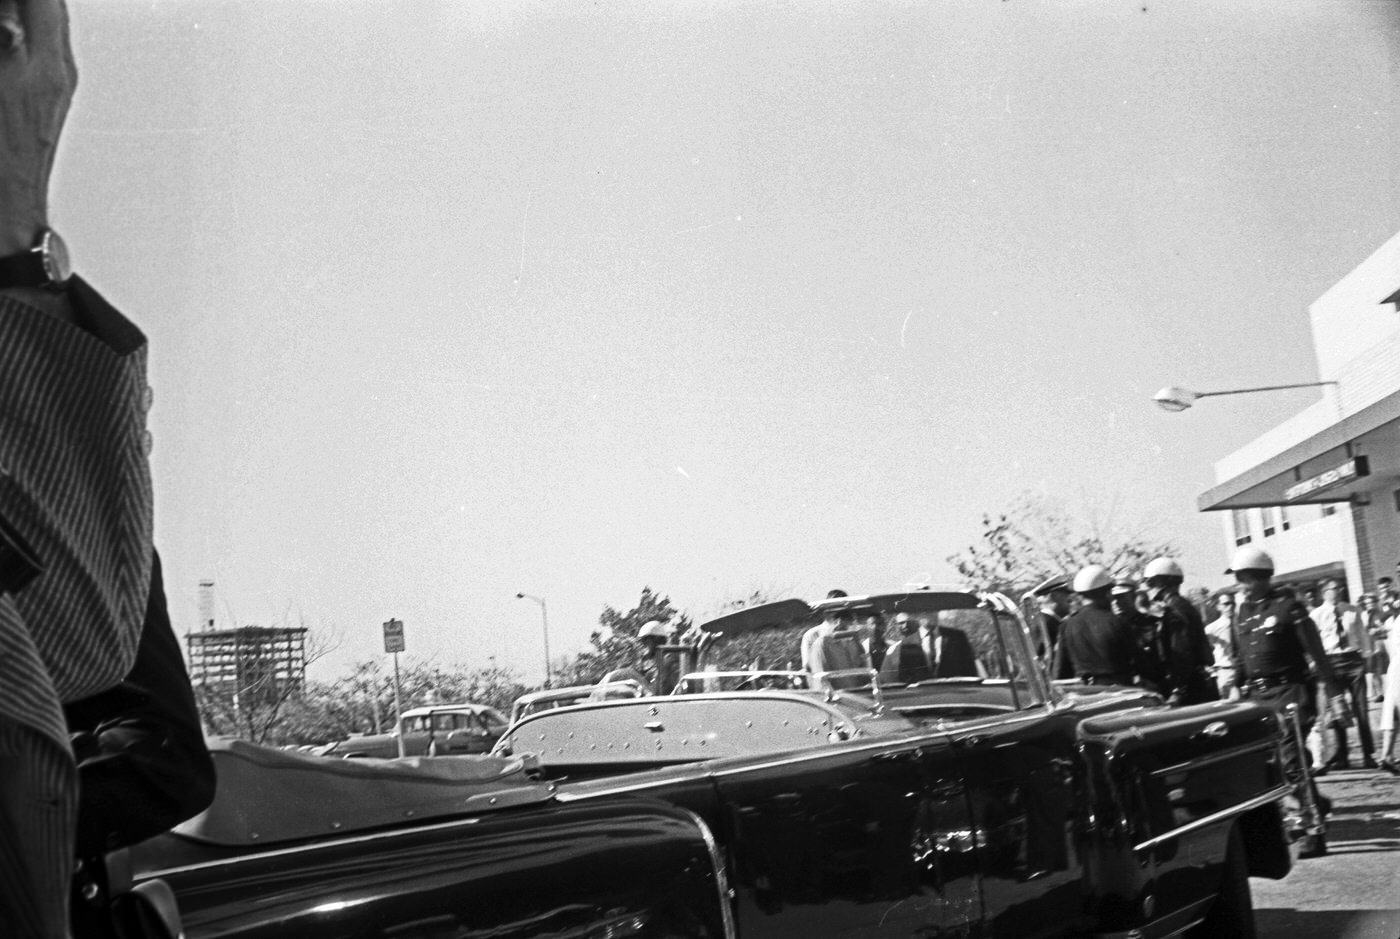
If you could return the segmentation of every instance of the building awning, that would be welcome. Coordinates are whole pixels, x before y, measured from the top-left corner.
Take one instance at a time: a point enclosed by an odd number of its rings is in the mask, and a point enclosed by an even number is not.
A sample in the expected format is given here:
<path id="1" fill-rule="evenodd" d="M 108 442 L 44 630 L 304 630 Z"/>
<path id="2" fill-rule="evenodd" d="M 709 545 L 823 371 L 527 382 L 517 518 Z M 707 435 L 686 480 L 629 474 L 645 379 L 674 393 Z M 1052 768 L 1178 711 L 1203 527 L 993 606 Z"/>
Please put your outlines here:
<path id="1" fill-rule="evenodd" d="M 1197 502 L 1199 511 L 1220 511 L 1256 507 L 1345 502 L 1356 493 L 1374 489 L 1377 476 L 1393 476 L 1400 472 L 1400 392 L 1396 392 L 1199 495 Z M 1381 435 L 1398 438 L 1394 441 L 1380 439 Z M 1362 441 L 1368 434 L 1377 439 Z M 1352 458 L 1364 454 L 1359 461 Z"/>

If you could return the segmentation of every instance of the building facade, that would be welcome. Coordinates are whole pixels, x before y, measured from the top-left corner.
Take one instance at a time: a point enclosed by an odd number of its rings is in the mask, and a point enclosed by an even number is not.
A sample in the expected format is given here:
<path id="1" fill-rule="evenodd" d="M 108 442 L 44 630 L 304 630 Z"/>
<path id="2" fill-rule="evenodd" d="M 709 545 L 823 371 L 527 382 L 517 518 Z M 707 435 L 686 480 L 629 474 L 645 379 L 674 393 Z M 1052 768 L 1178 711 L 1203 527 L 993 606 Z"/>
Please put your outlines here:
<path id="1" fill-rule="evenodd" d="M 1319 381 L 1335 383 L 1322 388 L 1322 399 L 1215 464 L 1216 485 L 1198 497 L 1200 510 L 1221 512 L 1227 552 L 1247 543 L 1259 544 L 1275 559 L 1278 581 L 1306 585 L 1332 576 L 1345 582 L 1351 598 L 1373 588 L 1378 576 L 1395 576 L 1400 556 L 1400 237 L 1398 233 L 1308 308 Z"/>

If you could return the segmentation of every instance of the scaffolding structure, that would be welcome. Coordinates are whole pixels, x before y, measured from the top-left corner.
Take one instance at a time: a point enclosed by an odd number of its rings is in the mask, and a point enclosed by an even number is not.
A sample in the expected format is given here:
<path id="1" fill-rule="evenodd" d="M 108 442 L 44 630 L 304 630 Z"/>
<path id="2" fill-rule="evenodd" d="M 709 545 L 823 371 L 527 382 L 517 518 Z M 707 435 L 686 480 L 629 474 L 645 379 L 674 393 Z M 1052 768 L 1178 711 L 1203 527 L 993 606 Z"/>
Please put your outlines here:
<path id="1" fill-rule="evenodd" d="M 231 630 L 216 630 L 188 633 L 186 637 L 190 672 L 192 683 L 215 695 L 228 697 L 245 707 L 262 700 L 273 701 L 300 694 L 305 681 L 306 628 L 276 628 L 247 626 Z"/>

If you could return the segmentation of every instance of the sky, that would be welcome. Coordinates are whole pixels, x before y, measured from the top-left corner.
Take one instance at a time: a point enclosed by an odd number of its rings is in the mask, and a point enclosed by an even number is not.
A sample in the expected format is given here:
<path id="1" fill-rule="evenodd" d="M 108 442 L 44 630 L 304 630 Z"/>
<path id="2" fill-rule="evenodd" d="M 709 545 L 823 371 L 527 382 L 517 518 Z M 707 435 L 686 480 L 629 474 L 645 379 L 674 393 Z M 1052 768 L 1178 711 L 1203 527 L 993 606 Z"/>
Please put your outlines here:
<path id="1" fill-rule="evenodd" d="M 403 619 L 409 659 L 543 673 L 542 610 L 516 592 L 545 598 L 555 657 L 583 649 L 604 605 L 630 609 L 647 585 L 699 619 L 754 591 L 816 599 L 835 586 L 858 594 L 956 577 L 946 558 L 975 541 L 981 519 L 1032 491 L 1111 524 L 1177 542 L 1190 584 L 1219 585 L 1226 555 L 1219 517 L 1196 512 L 1196 495 L 1215 483 L 1211 464 L 1317 398 L 1314 389 L 1208 400 L 1182 415 L 1156 410 L 1149 396 L 1167 383 L 1208 390 L 1316 379 L 1306 307 L 1400 228 L 1400 13 L 1379 2 L 741 2 L 236 2 L 70 0 L 81 81 L 56 168 L 52 214 L 81 272 L 140 324 L 150 338 L 157 540 L 177 632 L 197 626 L 199 580 L 215 581 L 217 625 L 308 625 L 332 648 L 310 671 L 323 680 L 382 654 L 380 623 Z"/>

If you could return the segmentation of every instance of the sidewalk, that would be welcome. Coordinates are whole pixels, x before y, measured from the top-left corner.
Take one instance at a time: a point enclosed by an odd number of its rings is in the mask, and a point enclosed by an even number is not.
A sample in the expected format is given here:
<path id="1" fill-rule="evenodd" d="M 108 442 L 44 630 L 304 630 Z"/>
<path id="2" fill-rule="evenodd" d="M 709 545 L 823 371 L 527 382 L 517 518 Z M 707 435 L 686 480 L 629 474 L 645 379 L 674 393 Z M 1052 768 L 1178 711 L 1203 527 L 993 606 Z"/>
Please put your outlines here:
<path id="1" fill-rule="evenodd" d="M 1292 873 L 1282 881 L 1251 879 L 1259 939 L 1400 939 L 1400 779 L 1378 770 L 1336 770 L 1317 780 L 1321 791 L 1334 801 L 1333 815 L 1328 824 L 1329 855 L 1321 858 L 1296 861 Z M 1352 763 L 1358 763 L 1361 755 L 1352 729 L 1350 744 Z M 1378 708 L 1372 705 L 1372 727 L 1378 723 Z"/>

